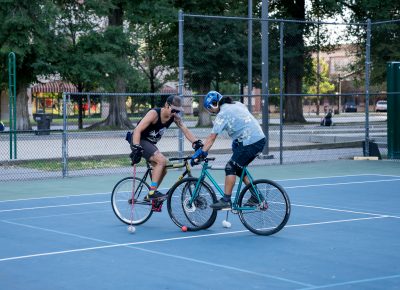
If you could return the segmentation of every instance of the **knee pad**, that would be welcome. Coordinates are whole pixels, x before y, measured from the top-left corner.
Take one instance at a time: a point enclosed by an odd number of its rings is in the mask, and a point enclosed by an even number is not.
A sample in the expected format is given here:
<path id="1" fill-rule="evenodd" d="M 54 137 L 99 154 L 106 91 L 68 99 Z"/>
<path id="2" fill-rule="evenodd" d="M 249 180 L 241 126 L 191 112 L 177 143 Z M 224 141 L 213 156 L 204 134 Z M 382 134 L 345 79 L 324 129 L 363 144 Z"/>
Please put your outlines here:
<path id="1" fill-rule="evenodd" d="M 235 162 L 231 160 L 226 164 L 225 171 L 226 176 L 231 175 L 236 175 L 240 177 L 242 173 L 243 169 Z"/>

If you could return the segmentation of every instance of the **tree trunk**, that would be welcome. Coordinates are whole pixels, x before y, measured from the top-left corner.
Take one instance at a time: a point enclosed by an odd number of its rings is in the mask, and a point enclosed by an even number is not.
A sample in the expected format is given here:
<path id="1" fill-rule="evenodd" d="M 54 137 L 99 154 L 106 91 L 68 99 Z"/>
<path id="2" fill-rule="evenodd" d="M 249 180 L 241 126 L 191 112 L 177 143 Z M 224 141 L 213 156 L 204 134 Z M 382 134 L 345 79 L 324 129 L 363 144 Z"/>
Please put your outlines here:
<path id="1" fill-rule="evenodd" d="M 19 130 L 32 130 L 32 129 L 29 117 L 28 107 L 28 103 L 29 99 L 27 93 L 27 84 L 21 82 L 16 86 L 18 87 L 17 91 L 16 102 L 16 129 Z"/>
<path id="2" fill-rule="evenodd" d="M 211 116 L 208 112 L 204 107 L 203 104 L 204 100 L 204 96 L 200 96 L 199 99 L 199 110 L 198 121 L 196 125 L 198 127 L 208 127 L 212 126 Z M 210 85 L 208 84 L 201 84 L 200 86 L 200 90 L 199 90 L 201 94 L 207 94 L 210 89 Z"/>
<path id="3" fill-rule="evenodd" d="M 110 103 L 109 114 L 107 118 L 103 123 L 107 126 L 114 128 L 128 129 L 132 129 L 134 127 L 130 121 L 127 114 L 126 105 L 126 97 L 118 96 L 110 97 Z M 124 12 L 122 3 L 119 3 L 116 8 L 111 10 L 108 18 L 110 26 L 117 26 L 123 29 L 123 18 Z M 117 77 L 116 82 L 116 91 L 119 93 L 126 93 L 126 83 L 124 79 Z M 128 62 L 127 56 L 121 55 L 121 58 L 123 58 Z"/>
<path id="4" fill-rule="evenodd" d="M 134 127 L 128 117 L 126 109 L 126 96 L 113 96 L 115 97 L 110 97 L 110 101 L 109 114 L 105 121 L 105 125 L 114 128 L 118 128 L 131 129 Z M 122 92 L 126 92 L 126 84 L 124 79 L 120 78 L 116 80 L 117 84 L 117 91 Z"/>
<path id="5" fill-rule="evenodd" d="M 286 25 L 285 48 L 285 54 L 287 55 L 285 65 L 286 70 L 285 73 L 285 93 L 290 94 L 302 94 L 302 84 L 304 72 L 304 64 L 305 60 L 304 56 L 305 46 L 303 37 L 304 31 L 304 23 L 294 23 Z M 302 96 L 286 96 L 285 101 L 285 122 L 294 122 L 305 123 L 306 121 L 303 115 Z M 305 4 L 304 0 L 299 0 L 295 1 L 290 1 L 288 12 L 289 15 L 295 19 L 305 20 Z"/>

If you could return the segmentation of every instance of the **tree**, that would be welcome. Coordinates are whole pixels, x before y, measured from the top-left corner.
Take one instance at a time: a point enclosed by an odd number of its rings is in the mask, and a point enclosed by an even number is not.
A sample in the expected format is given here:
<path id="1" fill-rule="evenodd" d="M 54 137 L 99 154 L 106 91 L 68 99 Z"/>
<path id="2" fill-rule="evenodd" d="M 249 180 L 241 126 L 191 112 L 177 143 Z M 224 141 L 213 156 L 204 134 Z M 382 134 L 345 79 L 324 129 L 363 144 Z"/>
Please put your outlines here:
<path id="1" fill-rule="evenodd" d="M 308 94 L 324 94 L 333 93 L 335 89 L 335 85 L 330 82 L 329 77 L 329 67 L 327 63 L 321 59 L 319 63 L 320 69 L 319 82 L 316 81 L 317 75 L 317 70 L 318 62 L 315 58 L 312 61 L 313 68 L 312 73 L 308 74 L 303 83 L 303 91 Z M 316 98 L 318 103 L 319 99 L 320 98 Z"/>
<path id="2" fill-rule="evenodd" d="M 385 90 L 386 74 L 386 64 L 390 61 L 396 61 L 400 59 L 400 49 L 398 44 L 400 41 L 400 36 L 398 33 L 400 26 L 398 20 L 400 16 L 400 2 L 396 1 L 382 0 L 364 0 L 351 2 L 345 1 L 338 2 L 350 12 L 349 21 L 366 23 L 369 18 L 371 22 L 380 21 L 397 20 L 396 22 L 388 23 L 373 24 L 371 28 L 371 72 L 371 84 L 377 86 L 377 90 Z M 366 25 L 364 26 L 349 26 L 349 36 L 356 37 L 360 51 L 365 51 L 366 41 Z M 360 54 L 358 66 L 362 68 L 365 66 L 365 52 Z"/>
<path id="3" fill-rule="evenodd" d="M 70 82 L 76 86 L 79 92 L 90 91 L 94 89 L 104 76 L 103 75 L 104 69 L 107 65 L 107 60 L 104 54 L 104 49 L 97 49 L 105 43 L 102 35 L 101 18 L 97 16 L 98 11 L 95 11 L 90 1 L 86 2 L 70 1 L 57 1 L 57 20 L 54 29 L 56 36 L 56 41 L 58 45 L 58 49 L 51 52 L 49 59 L 54 69 L 61 77 L 61 78 Z M 78 104 L 78 128 L 83 129 L 83 95 L 72 95 L 73 99 L 77 100 Z"/>
<path id="4" fill-rule="evenodd" d="M 147 78 L 149 91 L 153 93 L 157 92 L 168 79 L 172 76 L 177 77 L 176 67 L 167 61 L 166 54 L 170 50 L 174 49 L 176 58 L 176 51 L 177 45 L 174 47 L 164 47 L 163 43 L 170 35 L 170 30 L 172 23 L 176 21 L 177 15 L 177 10 L 171 5 L 169 1 L 164 0 L 160 0 L 155 3 L 143 0 L 132 2 L 127 11 L 127 18 L 130 24 L 131 39 L 138 48 L 135 52 L 133 59 L 134 64 L 143 74 Z M 153 95 L 151 98 L 151 107 L 155 106 L 155 100 Z"/>
<path id="5" fill-rule="evenodd" d="M 94 89 L 122 93 L 126 92 L 128 86 L 135 87 L 134 83 L 141 82 L 141 78 L 130 63 L 129 58 L 138 47 L 130 43 L 129 34 L 124 31 L 123 26 L 124 13 L 127 3 L 119 1 L 115 6 L 110 1 L 94 2 L 89 1 L 82 4 L 77 3 L 62 2 L 58 28 L 59 34 L 59 42 L 63 44 L 62 50 L 55 54 L 54 61 L 57 65 L 57 69 L 63 78 L 72 82 L 77 86 L 79 92 L 90 91 Z M 132 128 L 133 126 L 129 120 L 126 109 L 126 96 L 109 97 L 109 114 L 105 120 L 90 127 Z M 83 128 L 82 119 L 82 95 L 77 96 L 79 104 L 79 128 Z"/>
<path id="6" fill-rule="evenodd" d="M 184 27 L 185 32 L 184 37 L 184 58 L 185 80 L 191 85 L 189 86 L 200 95 L 199 102 L 203 103 L 203 96 L 211 89 L 219 90 L 219 85 L 225 81 L 239 83 L 244 83 L 243 71 L 246 67 L 243 60 L 247 60 L 246 21 L 239 22 L 235 20 L 198 18 L 194 17 L 186 17 Z M 206 1 L 175 1 L 175 6 L 187 13 L 205 14 L 210 15 L 233 16 L 240 11 L 246 11 L 247 5 L 243 6 L 243 1 L 232 1 L 228 2 L 219 0 L 215 1 L 208 0 Z M 207 126 L 211 125 L 211 117 L 203 107 L 199 105 L 199 113 L 198 126 Z M 172 31 L 176 37 L 171 37 L 177 44 L 177 23 Z"/>
<path id="7" fill-rule="evenodd" d="M 297 95 L 302 93 L 303 84 L 305 73 L 310 71 L 311 65 L 311 50 L 316 48 L 317 50 L 321 49 L 320 43 L 323 43 L 318 24 L 305 24 L 305 20 L 310 19 L 319 21 L 325 17 L 329 17 L 339 12 L 341 7 L 336 1 L 324 0 L 311 1 L 312 6 L 310 10 L 306 12 L 304 0 L 278 0 L 270 2 L 271 6 L 270 12 L 278 18 L 297 20 L 300 22 L 292 23 L 285 23 L 285 41 L 284 45 L 285 49 L 284 66 L 284 81 L 285 85 L 284 90 L 285 94 L 292 94 L 285 97 L 285 122 L 306 122 L 303 115 L 302 98 Z M 317 43 L 311 44 L 307 47 L 305 44 L 305 37 L 309 36 L 313 38 Z"/>
<path id="8" fill-rule="evenodd" d="M 31 130 L 28 109 L 28 99 L 27 90 L 31 82 L 36 80 L 36 76 L 47 72 L 49 68 L 46 58 L 53 45 L 54 34 L 48 28 L 54 24 L 53 11 L 53 6 L 51 1 L 41 1 L 33 0 L 29 1 L 23 0 L 18 1 L 2 1 L 0 8 L 0 56 L 2 60 L 6 60 L 8 55 L 12 50 L 16 55 L 17 99 L 17 122 L 16 126 L 17 130 Z M 6 63 L 1 62 L 2 75 L 7 75 L 6 68 Z M 2 88 L 7 85 L 3 83 Z"/>

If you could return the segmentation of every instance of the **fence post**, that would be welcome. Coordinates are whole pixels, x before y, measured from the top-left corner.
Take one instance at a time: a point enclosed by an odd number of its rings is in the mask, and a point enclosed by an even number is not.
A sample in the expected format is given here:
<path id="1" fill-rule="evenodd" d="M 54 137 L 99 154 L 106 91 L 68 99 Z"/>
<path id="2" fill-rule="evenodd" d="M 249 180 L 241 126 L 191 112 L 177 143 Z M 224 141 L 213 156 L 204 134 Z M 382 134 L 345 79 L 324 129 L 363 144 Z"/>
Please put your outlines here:
<path id="1" fill-rule="evenodd" d="M 252 4 L 252 0 L 248 0 L 248 108 L 249 112 L 252 112 L 252 38 L 253 28 L 252 11 L 253 9 Z"/>
<path id="2" fill-rule="evenodd" d="M 262 65 L 262 114 L 262 128 L 264 133 L 266 137 L 266 143 L 263 150 L 262 154 L 260 154 L 259 158 L 266 159 L 272 159 L 274 156 L 269 154 L 269 61 L 268 57 L 269 53 L 269 31 L 268 10 L 269 0 L 262 0 L 262 21 L 261 25 L 262 43 L 261 59 Z"/>
<path id="3" fill-rule="evenodd" d="M 67 115 L 68 113 L 67 108 L 67 104 L 66 95 L 63 91 L 62 98 L 63 96 L 63 124 L 62 143 L 62 176 L 67 178 L 68 174 L 68 155 L 67 136 Z"/>
<path id="4" fill-rule="evenodd" d="M 10 52 L 8 56 L 8 63 L 9 85 L 9 108 L 10 138 L 10 159 L 12 159 L 13 152 L 14 150 L 14 154 L 14 159 L 17 159 L 17 143 L 16 145 L 17 140 L 16 136 L 17 132 L 16 123 L 16 57 L 14 52 Z M 14 149 L 13 151 L 13 147 L 14 145 Z"/>
<path id="5" fill-rule="evenodd" d="M 284 27 L 284 22 L 280 22 L 280 27 L 279 25 L 280 31 L 280 64 L 279 73 L 280 93 L 280 163 L 282 166 L 283 162 L 283 58 L 284 38 L 284 33 L 283 35 Z"/>
<path id="6" fill-rule="evenodd" d="M 400 159 L 400 118 L 399 114 L 400 106 L 400 62 L 390 62 L 387 66 L 387 90 L 388 94 L 387 99 L 387 133 L 388 155 L 388 159 Z"/>
<path id="7" fill-rule="evenodd" d="M 370 57 L 371 35 L 371 21 L 369 18 L 367 21 L 367 31 L 366 52 L 365 73 L 365 149 L 364 147 L 365 156 L 370 156 L 369 147 L 369 97 L 370 75 Z"/>
<path id="8" fill-rule="evenodd" d="M 178 58 L 179 64 L 179 78 L 178 93 L 182 101 L 182 103 L 184 102 L 183 89 L 184 80 L 183 79 L 183 49 L 184 45 L 183 40 L 183 22 L 184 20 L 183 15 L 183 11 L 179 10 L 178 18 L 179 32 L 179 36 L 178 34 L 179 40 L 178 46 L 179 54 Z M 182 130 L 179 130 L 178 136 L 179 140 L 179 157 L 183 158 L 184 146 L 184 142 Z M 182 119 L 184 116 L 184 112 L 182 112 Z"/>

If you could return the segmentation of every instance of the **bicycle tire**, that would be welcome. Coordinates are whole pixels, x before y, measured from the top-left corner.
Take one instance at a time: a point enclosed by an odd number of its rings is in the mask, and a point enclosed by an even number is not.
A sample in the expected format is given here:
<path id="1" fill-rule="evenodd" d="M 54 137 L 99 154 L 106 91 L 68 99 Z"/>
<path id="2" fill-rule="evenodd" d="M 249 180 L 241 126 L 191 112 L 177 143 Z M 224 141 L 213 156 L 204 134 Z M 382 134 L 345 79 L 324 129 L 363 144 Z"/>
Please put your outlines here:
<path id="1" fill-rule="evenodd" d="M 217 211 L 211 208 L 210 209 L 210 204 L 215 203 L 217 200 L 215 193 L 209 184 L 204 181 L 201 182 L 200 192 L 198 197 L 194 201 L 192 205 L 188 205 L 188 202 L 198 181 L 198 178 L 188 177 L 177 182 L 170 190 L 167 201 L 167 207 L 170 218 L 178 227 L 186 226 L 188 231 L 196 231 L 209 228 L 215 222 L 217 215 Z"/>
<path id="2" fill-rule="evenodd" d="M 286 224 L 289 218 L 291 210 L 290 200 L 285 190 L 278 184 L 270 180 L 264 179 L 254 180 L 253 185 L 257 187 L 258 191 L 262 194 L 264 201 L 254 206 L 244 205 L 248 202 L 252 195 L 250 190 L 251 184 L 247 185 L 241 192 L 238 199 L 238 204 L 242 209 L 238 211 L 239 217 L 244 226 L 253 233 L 260 235 L 271 235 L 280 231 Z"/>
<path id="3" fill-rule="evenodd" d="M 112 208 L 115 214 L 119 220 L 126 224 L 140 225 L 144 223 L 151 217 L 152 213 L 152 206 L 150 202 L 146 202 L 143 200 L 150 190 L 150 186 L 139 178 L 135 177 L 135 196 L 133 208 L 133 213 L 131 207 L 131 203 L 133 184 L 133 177 L 126 177 L 117 182 L 113 189 L 111 196 L 111 200 Z M 139 186 L 141 187 L 139 191 L 136 190 Z"/>

